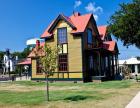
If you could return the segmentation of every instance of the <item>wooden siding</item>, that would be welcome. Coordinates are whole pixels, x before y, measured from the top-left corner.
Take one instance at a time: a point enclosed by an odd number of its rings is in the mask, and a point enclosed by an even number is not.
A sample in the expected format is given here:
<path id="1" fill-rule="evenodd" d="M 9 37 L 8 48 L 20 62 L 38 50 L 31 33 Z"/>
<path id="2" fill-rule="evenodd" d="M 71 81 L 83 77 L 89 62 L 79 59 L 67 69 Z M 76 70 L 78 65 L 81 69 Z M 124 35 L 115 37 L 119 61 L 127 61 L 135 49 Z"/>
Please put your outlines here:
<path id="1" fill-rule="evenodd" d="M 68 48 L 69 56 L 68 54 L 69 58 L 69 71 L 72 72 L 78 71 L 82 71 L 82 50 L 81 41 L 81 37 L 80 36 L 78 37 L 74 37 L 70 35 L 69 38 Z"/>
<path id="2" fill-rule="evenodd" d="M 36 63 L 36 59 L 33 59 L 32 57 L 32 78 L 42 78 L 46 77 L 42 74 L 36 74 L 37 70 L 36 66 L 37 64 Z"/>
<path id="3" fill-rule="evenodd" d="M 82 51 L 81 42 L 81 37 L 79 36 L 74 37 L 70 32 L 72 31 L 72 28 L 64 21 L 59 21 L 59 22 L 53 31 L 54 37 L 54 39 L 49 40 L 45 41 L 48 42 L 46 43 L 53 47 L 57 47 L 57 28 L 67 27 L 68 45 L 68 71 L 73 73 L 68 73 L 70 74 L 63 72 L 65 73 L 60 72 L 58 76 L 58 73 L 54 73 L 54 75 L 49 78 L 59 78 L 57 77 L 62 78 L 82 78 Z M 43 73 L 43 75 L 37 75 L 36 72 L 36 60 L 32 59 L 32 78 L 43 78 L 45 77 Z M 55 72 L 58 72 L 58 69 L 56 69 Z M 81 72 L 81 73 L 75 73 L 77 72 Z"/>

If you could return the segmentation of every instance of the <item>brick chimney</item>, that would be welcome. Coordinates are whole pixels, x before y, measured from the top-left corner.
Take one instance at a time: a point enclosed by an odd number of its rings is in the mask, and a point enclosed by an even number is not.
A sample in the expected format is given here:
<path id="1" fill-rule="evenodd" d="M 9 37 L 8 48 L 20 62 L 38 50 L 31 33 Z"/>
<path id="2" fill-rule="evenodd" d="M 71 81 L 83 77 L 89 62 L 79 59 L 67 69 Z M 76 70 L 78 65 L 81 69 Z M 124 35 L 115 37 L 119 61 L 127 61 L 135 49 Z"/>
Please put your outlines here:
<path id="1" fill-rule="evenodd" d="M 78 12 L 73 12 L 73 15 L 76 17 L 82 15 Z"/>
<path id="2" fill-rule="evenodd" d="M 40 41 L 38 40 L 36 40 L 36 48 L 38 49 L 40 46 Z"/>

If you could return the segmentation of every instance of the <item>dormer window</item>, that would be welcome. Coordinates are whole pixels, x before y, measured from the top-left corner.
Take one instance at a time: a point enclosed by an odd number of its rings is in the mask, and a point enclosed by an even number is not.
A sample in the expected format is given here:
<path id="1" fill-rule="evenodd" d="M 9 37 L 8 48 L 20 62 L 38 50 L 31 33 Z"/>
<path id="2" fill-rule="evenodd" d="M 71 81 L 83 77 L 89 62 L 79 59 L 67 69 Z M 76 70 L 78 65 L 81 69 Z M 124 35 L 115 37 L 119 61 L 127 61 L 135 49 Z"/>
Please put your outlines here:
<path id="1" fill-rule="evenodd" d="M 62 44 L 67 43 L 67 28 L 65 27 L 63 28 L 59 28 L 57 29 L 58 37 L 58 44 Z"/>

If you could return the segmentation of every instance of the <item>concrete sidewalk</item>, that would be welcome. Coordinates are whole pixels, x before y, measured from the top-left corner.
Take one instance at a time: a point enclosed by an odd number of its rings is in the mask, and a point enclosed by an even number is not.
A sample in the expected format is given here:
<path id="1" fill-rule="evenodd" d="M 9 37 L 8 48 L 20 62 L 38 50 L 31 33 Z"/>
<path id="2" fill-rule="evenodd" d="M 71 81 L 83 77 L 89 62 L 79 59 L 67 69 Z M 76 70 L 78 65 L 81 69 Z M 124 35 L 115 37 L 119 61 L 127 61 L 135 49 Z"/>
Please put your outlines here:
<path id="1" fill-rule="evenodd" d="M 30 81 L 31 79 L 31 77 L 21 76 L 23 77 L 16 77 L 16 81 L 22 81 L 20 80 L 25 81 Z"/>
<path id="2" fill-rule="evenodd" d="M 140 91 L 131 101 L 125 108 L 140 108 Z"/>

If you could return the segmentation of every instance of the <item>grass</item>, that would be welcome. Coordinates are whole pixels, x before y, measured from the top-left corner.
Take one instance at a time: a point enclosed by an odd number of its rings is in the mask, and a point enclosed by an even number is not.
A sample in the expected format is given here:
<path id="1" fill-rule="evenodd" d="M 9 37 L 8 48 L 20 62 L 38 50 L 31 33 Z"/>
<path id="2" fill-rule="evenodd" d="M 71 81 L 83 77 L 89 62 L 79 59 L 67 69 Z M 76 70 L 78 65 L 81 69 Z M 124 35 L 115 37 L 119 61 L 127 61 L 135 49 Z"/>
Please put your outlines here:
<path id="1" fill-rule="evenodd" d="M 65 82 L 60 82 L 50 83 L 50 86 L 62 87 L 71 86 L 75 86 L 90 87 L 94 87 L 103 89 L 106 88 L 104 89 L 110 88 L 108 89 L 112 88 L 116 88 L 116 89 L 129 87 L 130 86 L 132 82 L 128 81 L 120 81 L 122 82 L 118 81 L 105 81 L 107 82 L 97 83 L 92 83 L 94 82 L 88 83 L 79 83 Z M 44 86 L 47 84 L 45 82 L 41 82 L 29 81 L 18 81 L 14 82 L 10 82 L 10 84 L 17 84 L 27 86 Z"/>
<path id="2" fill-rule="evenodd" d="M 46 102 L 46 93 L 45 89 L 46 83 L 44 82 L 23 81 L 0 83 L 0 107 L 11 107 L 15 108 L 17 104 L 18 105 L 21 105 L 17 107 L 36 107 L 34 106 L 45 108 L 45 107 L 52 108 L 65 108 L 69 107 L 78 108 L 78 107 L 83 108 L 85 107 L 90 108 L 90 104 L 91 105 L 95 106 L 95 108 L 113 108 L 109 105 L 114 103 L 113 99 L 118 100 L 118 99 L 123 100 L 123 101 L 119 103 L 121 106 L 117 105 L 113 107 L 116 108 L 123 108 L 138 91 L 140 87 L 139 88 L 139 83 L 127 80 L 128 81 L 111 81 L 99 83 L 80 83 L 64 82 L 60 82 L 50 83 L 50 100 L 51 100 L 47 105 Z M 117 100 L 116 103 L 118 103 L 119 102 Z"/>

